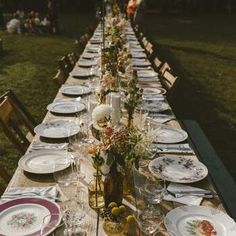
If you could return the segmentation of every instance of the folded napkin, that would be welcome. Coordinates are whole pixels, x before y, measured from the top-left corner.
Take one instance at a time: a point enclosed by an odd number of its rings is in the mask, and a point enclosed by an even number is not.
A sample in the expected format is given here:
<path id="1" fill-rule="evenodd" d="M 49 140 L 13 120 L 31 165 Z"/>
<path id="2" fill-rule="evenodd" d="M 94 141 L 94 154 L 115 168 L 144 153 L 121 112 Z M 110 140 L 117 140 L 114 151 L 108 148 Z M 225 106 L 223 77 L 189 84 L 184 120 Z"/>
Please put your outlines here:
<path id="1" fill-rule="evenodd" d="M 5 200 L 3 201 L 14 199 L 21 197 L 43 197 L 47 198 L 51 200 L 58 200 L 57 197 L 58 193 L 57 186 L 51 186 L 47 187 L 14 187 L 10 188 L 6 191 L 4 193 L 1 197 L 1 200 Z"/>
<path id="2" fill-rule="evenodd" d="M 171 201 L 173 201 L 181 203 L 187 205 L 192 205 L 196 206 L 200 205 L 203 198 L 204 197 L 192 196 L 185 196 L 177 198 L 168 193 L 165 195 L 164 200 Z M 167 191 L 174 192 L 178 192 L 183 191 L 185 192 L 198 191 L 200 192 L 205 190 L 203 189 L 202 189 L 185 185 L 181 184 L 174 183 L 170 183 L 167 189 Z"/>
<path id="3" fill-rule="evenodd" d="M 33 142 L 31 146 L 31 149 L 36 150 L 67 150 L 68 146 L 68 143 L 63 143 L 55 144 L 51 143 L 37 142 Z"/>

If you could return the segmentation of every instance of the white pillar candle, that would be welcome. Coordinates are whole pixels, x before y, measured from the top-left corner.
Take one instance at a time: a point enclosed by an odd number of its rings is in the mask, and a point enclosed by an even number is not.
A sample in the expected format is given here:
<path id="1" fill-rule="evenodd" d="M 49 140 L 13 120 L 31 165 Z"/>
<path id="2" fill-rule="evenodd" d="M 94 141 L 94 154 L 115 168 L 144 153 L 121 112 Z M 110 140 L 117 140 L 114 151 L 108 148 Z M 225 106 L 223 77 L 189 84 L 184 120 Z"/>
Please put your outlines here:
<path id="1" fill-rule="evenodd" d="M 118 124 L 120 121 L 121 113 L 120 109 L 121 105 L 121 96 L 117 93 L 111 93 L 111 105 L 113 109 L 112 116 L 111 114 L 112 124 L 114 125 Z"/>

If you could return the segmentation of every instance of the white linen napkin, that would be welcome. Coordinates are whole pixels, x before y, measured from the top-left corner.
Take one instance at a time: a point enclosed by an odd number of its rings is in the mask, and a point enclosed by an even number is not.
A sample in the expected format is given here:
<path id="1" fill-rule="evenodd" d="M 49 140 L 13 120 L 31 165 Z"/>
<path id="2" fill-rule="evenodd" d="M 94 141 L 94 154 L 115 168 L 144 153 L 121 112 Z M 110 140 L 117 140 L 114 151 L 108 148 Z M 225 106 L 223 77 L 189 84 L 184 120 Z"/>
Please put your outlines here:
<path id="1" fill-rule="evenodd" d="M 55 186 L 43 187 L 14 187 L 10 188 L 6 191 L 4 193 L 1 197 L 1 200 L 5 200 L 3 201 L 14 199 L 21 197 L 43 197 L 47 198 L 51 200 L 57 200 L 58 190 L 57 191 L 57 186 L 53 185 Z"/>
<path id="2" fill-rule="evenodd" d="M 164 200 L 171 201 L 173 201 L 181 203 L 187 205 L 191 205 L 198 206 L 200 205 L 203 198 L 204 197 L 192 196 L 185 196 L 177 198 L 167 193 L 167 195 L 165 195 Z M 202 191 L 206 189 L 204 189 L 198 188 L 185 185 L 181 184 L 174 183 L 170 183 L 168 187 L 167 186 L 167 190 L 172 192 L 183 191 L 187 192 L 190 191 Z"/>

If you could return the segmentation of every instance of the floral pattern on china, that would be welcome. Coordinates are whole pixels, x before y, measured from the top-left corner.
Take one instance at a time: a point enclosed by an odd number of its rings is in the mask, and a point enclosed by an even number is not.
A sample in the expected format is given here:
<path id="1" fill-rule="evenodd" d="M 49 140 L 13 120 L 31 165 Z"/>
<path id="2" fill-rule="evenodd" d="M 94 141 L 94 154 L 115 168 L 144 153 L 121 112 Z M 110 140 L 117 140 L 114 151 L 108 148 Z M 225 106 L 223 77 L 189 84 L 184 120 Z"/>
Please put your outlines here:
<path id="1" fill-rule="evenodd" d="M 164 156 L 155 159 L 149 163 L 149 169 L 153 174 L 161 177 L 162 178 L 172 182 L 185 183 L 189 183 L 198 181 L 206 177 L 208 173 L 206 166 L 197 160 L 194 159 L 190 157 L 172 156 Z"/>
<path id="2" fill-rule="evenodd" d="M 212 224 L 207 220 L 194 220 L 190 222 L 187 222 L 186 228 L 188 232 L 189 232 L 191 236 L 213 236 L 217 235 L 217 233 L 214 228 Z"/>
<path id="3" fill-rule="evenodd" d="M 10 227 L 11 226 L 16 229 L 21 229 L 30 228 L 36 221 L 36 215 L 34 213 L 26 212 L 20 212 L 20 213 L 13 215 L 7 223 Z"/>

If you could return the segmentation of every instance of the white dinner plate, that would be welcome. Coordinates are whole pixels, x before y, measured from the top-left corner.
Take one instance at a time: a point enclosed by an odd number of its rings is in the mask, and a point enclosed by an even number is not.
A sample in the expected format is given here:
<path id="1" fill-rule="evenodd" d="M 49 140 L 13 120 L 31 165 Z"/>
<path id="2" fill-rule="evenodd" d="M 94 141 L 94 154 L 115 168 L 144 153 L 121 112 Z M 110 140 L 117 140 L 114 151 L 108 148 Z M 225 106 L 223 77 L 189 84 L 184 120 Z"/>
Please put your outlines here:
<path id="1" fill-rule="evenodd" d="M 49 138 L 67 138 L 74 135 L 78 133 L 80 129 L 79 128 L 78 123 L 77 125 L 75 121 L 65 120 L 54 120 L 46 122 L 45 122 L 38 125 L 34 128 L 34 132 L 42 137 Z"/>
<path id="2" fill-rule="evenodd" d="M 91 67 L 96 65 L 97 63 L 95 61 L 89 60 L 80 60 L 75 64 L 78 65 L 80 67 Z"/>
<path id="3" fill-rule="evenodd" d="M 137 72 L 137 76 L 139 77 L 148 78 L 153 77 L 157 77 L 158 75 L 155 71 L 151 70 L 140 70 Z"/>
<path id="4" fill-rule="evenodd" d="M 133 52 L 132 54 L 132 58 L 140 58 L 138 59 L 142 58 L 140 59 L 145 58 L 147 57 L 145 53 L 141 52 L 135 52 L 137 53 Z"/>
<path id="5" fill-rule="evenodd" d="M 54 102 L 48 105 L 47 108 L 48 111 L 60 114 L 71 114 L 79 112 L 85 109 L 85 105 L 77 101 L 57 101 L 59 102 Z"/>
<path id="6" fill-rule="evenodd" d="M 43 236 L 49 235 L 51 232 L 55 230 L 60 223 L 61 219 L 60 212 L 60 207 L 56 203 L 49 200 L 45 198 L 35 197 L 24 197 L 11 200 L 0 204 L 0 235 L 3 236 L 37 236 L 41 235 L 41 225 L 42 225 L 44 217 L 48 215 L 51 215 L 48 225 L 51 227 L 45 227 L 45 231 L 42 235 Z"/>
<path id="7" fill-rule="evenodd" d="M 144 87 L 143 90 L 143 95 L 156 95 L 165 94 L 166 92 L 167 91 L 163 88 L 156 88 L 148 87 Z"/>
<path id="8" fill-rule="evenodd" d="M 162 125 L 159 129 L 158 128 L 155 134 L 156 136 L 155 142 L 162 143 L 178 143 L 184 141 L 188 138 L 188 135 L 184 130 L 170 126 L 166 125 Z"/>
<path id="9" fill-rule="evenodd" d="M 32 152 L 25 155 L 19 160 L 18 165 L 25 171 L 36 174 L 48 174 L 63 170 L 70 166 L 71 161 L 71 157 L 69 153 L 67 151 L 49 150 L 37 150 L 39 151 Z"/>
<path id="10" fill-rule="evenodd" d="M 92 73 L 88 68 L 86 71 L 84 67 L 83 69 L 81 68 L 77 69 L 76 69 L 70 72 L 70 76 L 77 78 L 86 78 L 94 75 L 94 73 Z"/>
<path id="11" fill-rule="evenodd" d="M 153 160 L 149 163 L 149 169 L 152 174 L 168 181 L 178 183 L 193 183 L 201 180 L 205 178 L 208 174 L 208 170 L 206 166 L 204 164 L 197 160 L 192 157 L 184 156 L 172 156 L 167 155 L 165 156 L 159 157 Z"/>
<path id="12" fill-rule="evenodd" d="M 87 59 L 94 59 L 95 56 L 94 53 L 83 53 L 82 56 L 82 58 Z"/>
<path id="13" fill-rule="evenodd" d="M 168 212 L 164 220 L 165 227 L 167 228 L 168 232 L 172 233 L 178 236 L 193 236 L 200 235 L 199 232 L 198 230 L 202 229 L 202 225 L 210 226 L 211 230 L 215 230 L 216 234 L 210 234 L 212 235 L 221 236 L 236 236 L 236 225 L 235 221 L 226 214 L 221 211 L 217 209 L 203 206 L 182 206 L 172 210 Z M 205 233 L 203 232 L 201 235 L 210 235 Z"/>
<path id="14" fill-rule="evenodd" d="M 62 86 L 62 89 L 61 87 L 60 92 L 64 94 L 64 95 L 77 96 L 81 96 L 87 94 L 91 92 L 90 88 L 86 86 L 74 85 L 65 85 L 67 86 Z"/>
<path id="15" fill-rule="evenodd" d="M 151 65 L 152 64 L 148 61 L 141 61 L 133 60 L 132 62 L 133 66 L 138 67 L 146 67 Z"/>

